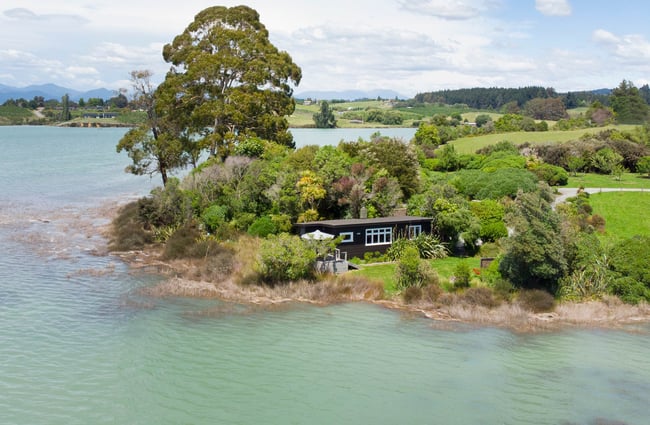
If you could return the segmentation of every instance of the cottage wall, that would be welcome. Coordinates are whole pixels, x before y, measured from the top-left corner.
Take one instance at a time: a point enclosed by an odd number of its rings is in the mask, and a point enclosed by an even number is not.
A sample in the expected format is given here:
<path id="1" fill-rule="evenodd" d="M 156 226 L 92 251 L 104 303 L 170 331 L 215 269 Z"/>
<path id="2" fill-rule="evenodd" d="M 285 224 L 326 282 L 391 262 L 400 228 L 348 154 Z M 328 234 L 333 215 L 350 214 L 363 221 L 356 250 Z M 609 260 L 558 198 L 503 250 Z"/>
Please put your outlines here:
<path id="1" fill-rule="evenodd" d="M 348 260 L 356 257 L 363 258 L 365 254 L 378 252 L 383 255 L 391 245 L 393 241 L 400 237 L 409 237 L 421 232 L 431 233 L 431 219 L 423 217 L 394 217 L 390 218 L 343 220 L 330 220 L 297 224 L 296 229 L 300 235 L 318 230 L 336 236 L 342 236 L 346 238 L 337 246 L 342 255 L 347 255 Z"/>

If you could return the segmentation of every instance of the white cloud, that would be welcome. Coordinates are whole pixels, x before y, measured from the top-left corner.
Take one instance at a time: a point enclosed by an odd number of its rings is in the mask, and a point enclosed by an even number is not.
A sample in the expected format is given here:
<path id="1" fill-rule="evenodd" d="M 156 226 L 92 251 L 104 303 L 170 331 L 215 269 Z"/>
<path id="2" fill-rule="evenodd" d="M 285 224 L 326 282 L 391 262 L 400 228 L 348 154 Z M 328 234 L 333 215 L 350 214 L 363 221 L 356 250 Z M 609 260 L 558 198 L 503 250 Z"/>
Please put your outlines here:
<path id="1" fill-rule="evenodd" d="M 650 60 L 650 42 L 642 35 L 631 34 L 619 36 L 603 29 L 599 29 L 593 32 L 593 40 L 610 53 L 622 60 L 634 63 L 647 65 Z M 650 67 L 646 66 L 646 70 L 650 70 Z"/>
<path id="2" fill-rule="evenodd" d="M 465 20 L 479 17 L 483 11 L 494 5 L 495 1 L 483 0 L 397 0 L 403 9 L 413 13 L 421 15 L 423 14 L 433 16 L 444 19 L 457 20 Z"/>
<path id="3" fill-rule="evenodd" d="M 620 3 L 616 10 L 626 20 L 607 21 L 607 7 L 595 5 L 580 10 L 580 23 L 572 14 L 570 0 L 371 0 L 331 0 L 327 2 L 278 0 L 250 0 L 246 3 L 258 11 L 274 45 L 290 54 L 303 71 L 303 79 L 296 91 L 390 88 L 407 95 L 434 89 L 493 85 L 510 86 L 538 84 L 564 90 L 579 86 L 608 87 L 625 78 L 635 81 L 650 74 L 650 33 L 638 14 L 639 8 Z M 103 2 L 48 0 L 2 0 L 0 8 L 0 55 L 1 71 L 0 82 L 14 85 L 53 82 L 80 89 L 104 86 L 115 89 L 128 83 L 128 72 L 135 69 L 149 69 L 155 72 L 154 81 L 161 82 L 170 66 L 161 59 L 162 46 L 181 33 L 199 11 L 215 4 L 209 0 L 184 0 L 181 8 L 176 0 L 158 0 L 153 10 L 151 4 L 122 0 Z M 567 26 L 549 28 L 543 15 L 566 17 Z M 229 7 L 241 4 L 240 0 L 219 0 L 219 4 Z M 610 31 L 592 29 L 611 25 Z M 589 35 L 593 43 L 584 44 Z"/>
<path id="4" fill-rule="evenodd" d="M 92 67 L 84 66 L 86 67 L 78 66 L 69 66 L 66 68 L 66 72 L 72 75 L 77 76 L 99 76 L 100 72 L 96 68 Z"/>
<path id="5" fill-rule="evenodd" d="M 128 45 L 112 42 L 102 42 L 92 48 L 90 52 L 81 56 L 80 59 L 84 62 L 103 66 L 124 68 L 125 75 L 132 70 L 146 68 L 150 65 L 151 66 L 163 64 L 162 55 L 162 43 L 155 43 L 140 46 L 136 45 Z"/>
<path id="6" fill-rule="evenodd" d="M 38 21 L 41 23 L 47 22 L 62 25 L 76 25 L 88 23 L 89 20 L 77 14 L 62 14 L 58 13 L 44 14 L 38 14 L 29 9 L 20 7 L 18 8 L 8 9 L 3 12 L 4 16 L 12 20 L 29 22 L 30 21 Z"/>
<path id="7" fill-rule="evenodd" d="M 572 14 L 572 9 L 568 1 L 569 0 L 536 0 L 536 9 L 541 13 L 548 16 L 568 16 Z"/>

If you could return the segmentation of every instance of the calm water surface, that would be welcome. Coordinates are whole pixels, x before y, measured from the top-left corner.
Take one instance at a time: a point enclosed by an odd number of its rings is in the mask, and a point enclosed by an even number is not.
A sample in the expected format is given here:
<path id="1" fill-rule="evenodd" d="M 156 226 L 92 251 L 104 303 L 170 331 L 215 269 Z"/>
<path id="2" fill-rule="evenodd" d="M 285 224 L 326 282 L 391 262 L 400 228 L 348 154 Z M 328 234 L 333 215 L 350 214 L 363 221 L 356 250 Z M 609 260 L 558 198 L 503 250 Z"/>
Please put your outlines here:
<path id="1" fill-rule="evenodd" d="M 325 308 L 297 305 L 260 309 L 214 301 L 175 298 L 155 299 L 139 296 L 136 289 L 157 282 L 155 277 L 132 273 L 116 258 L 94 254 L 103 241 L 95 235 L 112 201 L 145 194 L 153 182 L 121 173 L 129 158 L 115 154 L 114 146 L 124 130 L 63 129 L 39 127 L 0 127 L 0 398 L 0 424 L 597 424 L 604 423 L 649 424 L 647 407 L 650 391 L 650 327 L 643 325 L 623 331 L 577 330 L 537 334 L 517 334 L 503 330 L 437 323 L 362 304 L 345 304 Z"/>

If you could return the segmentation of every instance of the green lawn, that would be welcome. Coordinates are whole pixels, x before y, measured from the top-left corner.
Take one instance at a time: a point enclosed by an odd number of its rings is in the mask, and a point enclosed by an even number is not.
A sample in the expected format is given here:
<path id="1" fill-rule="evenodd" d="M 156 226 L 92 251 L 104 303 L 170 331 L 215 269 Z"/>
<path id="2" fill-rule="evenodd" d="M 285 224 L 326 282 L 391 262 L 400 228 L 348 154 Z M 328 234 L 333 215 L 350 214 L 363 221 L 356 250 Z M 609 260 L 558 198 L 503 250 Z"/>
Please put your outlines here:
<path id="1" fill-rule="evenodd" d="M 647 176 L 634 173 L 626 173 L 622 175 L 620 180 L 616 180 L 612 175 L 607 175 L 588 173 L 589 174 L 578 173 L 578 176 L 570 176 L 566 187 L 573 188 L 583 187 L 588 188 L 646 188 L 650 189 L 650 180 Z"/>
<path id="2" fill-rule="evenodd" d="M 635 235 L 650 235 L 650 220 L 647 219 L 647 214 L 650 209 L 650 192 L 603 192 L 605 193 L 594 194 L 590 196 L 590 203 L 593 208 L 593 212 L 604 217 L 606 221 L 606 230 L 604 238 L 609 241 L 614 242 L 631 237 Z"/>
<path id="3" fill-rule="evenodd" d="M 615 128 L 624 131 L 629 131 L 637 126 L 631 125 L 619 125 L 617 126 L 612 126 L 564 131 L 528 132 L 519 132 L 490 134 L 482 136 L 461 138 L 450 142 L 455 148 L 458 153 L 473 153 L 486 146 L 495 144 L 502 141 L 509 141 L 515 144 L 522 144 L 528 142 L 532 144 L 557 143 L 562 143 L 580 138 L 584 133 L 597 133 L 611 128 Z"/>
<path id="4" fill-rule="evenodd" d="M 372 279 L 380 280 L 384 282 L 384 288 L 387 293 L 396 293 L 396 287 L 395 274 L 396 268 L 396 263 L 380 263 L 382 264 L 362 265 L 360 270 L 349 273 L 356 273 L 365 277 Z M 480 257 L 465 258 L 451 257 L 447 257 L 446 259 L 430 260 L 431 267 L 435 269 L 442 280 L 448 280 L 453 275 L 456 265 L 463 261 L 467 261 L 471 269 L 480 267 Z"/>

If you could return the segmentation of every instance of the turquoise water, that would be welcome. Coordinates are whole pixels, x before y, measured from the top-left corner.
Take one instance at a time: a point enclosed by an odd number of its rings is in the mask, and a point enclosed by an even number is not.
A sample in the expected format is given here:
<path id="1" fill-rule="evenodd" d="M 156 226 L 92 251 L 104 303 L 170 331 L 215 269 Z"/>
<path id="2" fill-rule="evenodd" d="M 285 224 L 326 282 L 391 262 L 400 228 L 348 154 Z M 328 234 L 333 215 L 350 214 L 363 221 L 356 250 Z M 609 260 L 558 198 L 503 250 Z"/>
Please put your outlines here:
<path id="1" fill-rule="evenodd" d="M 153 182 L 122 173 L 128 159 L 113 152 L 122 130 L 105 130 L 0 127 L 0 398 L 0 424 L 584 424 L 619 423 L 644 425 L 648 423 L 647 405 L 650 388 L 650 325 L 641 325 L 622 331 L 578 330 L 536 334 L 518 334 L 503 330 L 437 322 L 364 304 L 317 307 L 296 304 L 261 308 L 204 300 L 142 297 L 136 289 L 156 282 L 158 278 L 131 272 L 116 258 L 95 253 L 102 240 L 93 234 L 106 221 L 104 212 L 114 200 L 146 193 Z"/>

